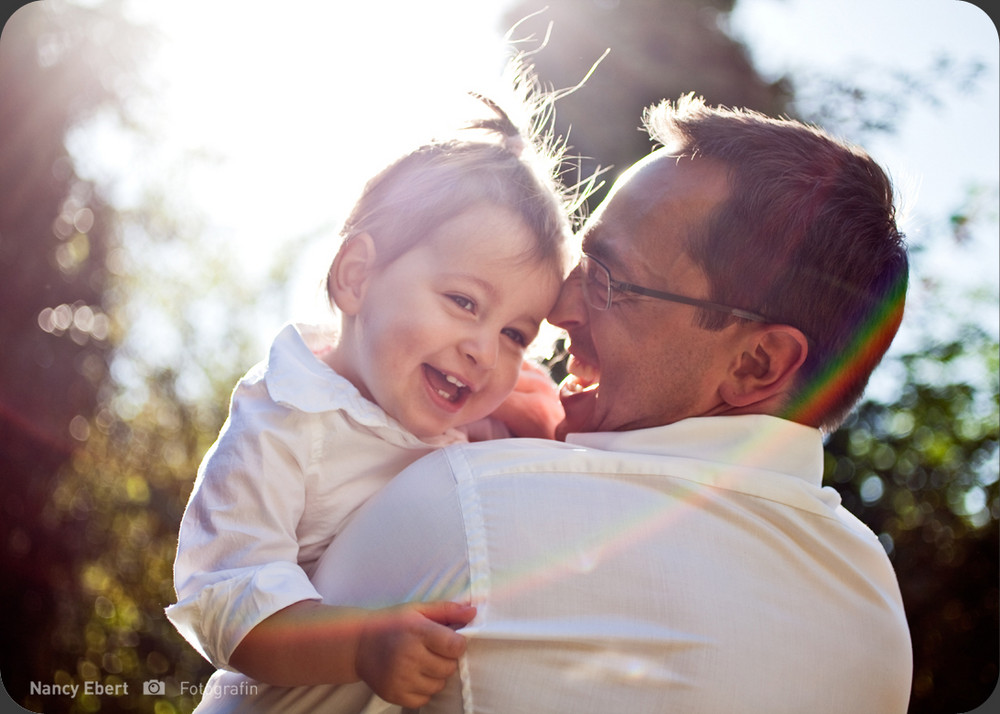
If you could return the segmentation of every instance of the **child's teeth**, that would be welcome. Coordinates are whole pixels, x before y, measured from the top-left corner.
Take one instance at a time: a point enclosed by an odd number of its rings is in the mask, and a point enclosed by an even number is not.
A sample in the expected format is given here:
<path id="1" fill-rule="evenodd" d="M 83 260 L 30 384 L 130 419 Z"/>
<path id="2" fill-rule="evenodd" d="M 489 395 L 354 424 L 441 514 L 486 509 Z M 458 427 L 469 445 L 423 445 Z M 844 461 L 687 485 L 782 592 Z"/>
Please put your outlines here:
<path id="1" fill-rule="evenodd" d="M 466 387 L 466 385 L 455 377 L 451 375 L 446 375 L 445 377 L 448 382 L 460 388 Z"/>

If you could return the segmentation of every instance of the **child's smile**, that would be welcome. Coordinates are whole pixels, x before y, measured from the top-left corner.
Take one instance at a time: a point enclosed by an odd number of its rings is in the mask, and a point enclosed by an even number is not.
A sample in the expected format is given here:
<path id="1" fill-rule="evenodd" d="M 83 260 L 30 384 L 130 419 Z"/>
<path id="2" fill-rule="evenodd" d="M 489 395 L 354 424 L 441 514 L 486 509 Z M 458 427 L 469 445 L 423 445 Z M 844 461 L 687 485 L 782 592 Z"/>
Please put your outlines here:
<path id="1" fill-rule="evenodd" d="M 470 387 L 456 377 L 442 372 L 429 365 L 423 364 L 424 372 L 432 392 L 456 409 L 460 409 L 470 394 Z"/>

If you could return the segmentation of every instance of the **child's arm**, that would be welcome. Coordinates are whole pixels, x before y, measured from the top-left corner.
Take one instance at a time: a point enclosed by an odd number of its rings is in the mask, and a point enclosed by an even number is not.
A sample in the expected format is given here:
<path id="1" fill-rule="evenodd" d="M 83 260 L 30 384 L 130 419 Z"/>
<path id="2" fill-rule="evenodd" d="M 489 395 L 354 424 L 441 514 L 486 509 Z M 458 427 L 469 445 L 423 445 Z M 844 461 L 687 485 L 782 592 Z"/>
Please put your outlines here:
<path id="1" fill-rule="evenodd" d="M 247 378 L 235 390 L 229 419 L 204 461 L 182 521 L 174 572 L 178 601 L 166 611 L 172 623 L 216 667 L 240 671 L 262 681 L 281 685 L 364 681 L 386 700 L 407 704 L 440 689 L 464 648 L 464 639 L 447 626 L 467 624 L 475 611 L 452 603 L 403 606 L 379 611 L 331 607 L 320 603 L 320 596 L 297 560 L 301 550 L 298 530 L 309 494 L 308 478 L 317 468 L 308 458 L 318 452 L 316 440 L 327 438 L 310 415 L 272 401 L 263 380 Z"/>
<path id="2" fill-rule="evenodd" d="M 513 436 L 555 439 L 555 427 L 564 419 L 565 415 L 559 396 L 558 387 L 545 369 L 533 361 L 525 360 L 522 365 L 518 381 L 513 391 L 491 416 L 504 423 Z"/>
<path id="3" fill-rule="evenodd" d="M 458 658 L 465 651 L 465 638 L 453 630 L 451 626 L 465 626 L 475 615 L 475 607 L 449 602 L 417 603 L 379 610 L 368 610 L 328 605 L 313 601 L 302 601 L 275 613 L 254 627 L 234 650 L 230 660 L 233 667 L 255 679 L 280 686 L 291 686 L 344 683 L 363 680 L 384 700 L 410 708 L 420 707 L 445 686 L 446 679 L 456 671 Z"/>
<path id="4" fill-rule="evenodd" d="M 182 521 L 174 569 L 178 601 L 166 611 L 171 622 L 215 667 L 240 671 L 268 683 L 343 683 L 363 679 L 386 699 L 414 691 L 405 662 L 444 661 L 447 667 L 431 666 L 431 679 L 455 668 L 451 650 L 465 641 L 446 625 L 465 623 L 460 606 L 410 606 L 388 612 L 338 609 L 320 604 L 321 597 L 297 561 L 301 548 L 297 531 L 308 497 L 308 470 L 301 465 L 304 456 L 317 452 L 315 440 L 327 438 L 308 415 L 274 403 L 262 382 L 247 380 L 235 390 L 230 418 L 204 461 Z M 372 606 L 381 607 L 395 603 L 389 600 Z M 449 614 L 453 607 L 459 608 L 457 617 Z"/>

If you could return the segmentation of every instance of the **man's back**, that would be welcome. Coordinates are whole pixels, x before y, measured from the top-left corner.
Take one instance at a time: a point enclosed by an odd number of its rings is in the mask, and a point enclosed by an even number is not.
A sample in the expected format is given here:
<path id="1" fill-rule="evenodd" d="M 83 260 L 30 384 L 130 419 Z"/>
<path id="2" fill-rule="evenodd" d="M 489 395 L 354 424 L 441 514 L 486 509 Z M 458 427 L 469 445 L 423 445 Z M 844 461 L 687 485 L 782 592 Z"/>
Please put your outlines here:
<path id="1" fill-rule="evenodd" d="M 905 712 L 911 669 L 910 643 L 895 576 L 875 535 L 840 507 L 835 491 L 819 488 L 823 455 L 817 431 L 771 417 L 698 418 L 651 430 L 574 436 L 576 445 L 526 440 L 450 448 L 426 458 L 397 478 L 335 540 L 313 579 L 329 602 L 376 607 L 401 600 L 472 599 L 480 614 L 466 630 L 470 645 L 456 679 L 425 711 L 528 712 L 844 712 Z"/>

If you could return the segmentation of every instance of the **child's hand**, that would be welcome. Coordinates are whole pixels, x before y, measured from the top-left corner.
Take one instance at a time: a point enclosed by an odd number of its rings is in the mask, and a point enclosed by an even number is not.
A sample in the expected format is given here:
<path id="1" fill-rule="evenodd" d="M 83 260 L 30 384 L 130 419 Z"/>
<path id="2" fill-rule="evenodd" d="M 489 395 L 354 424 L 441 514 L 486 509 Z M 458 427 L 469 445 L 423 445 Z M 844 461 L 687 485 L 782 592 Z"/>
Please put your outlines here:
<path id="1" fill-rule="evenodd" d="M 451 626 L 465 626 L 475 617 L 475 607 L 449 602 L 433 602 L 404 605 L 372 612 L 363 628 L 359 641 L 355 667 L 358 675 L 383 700 L 409 708 L 417 708 L 427 703 L 431 696 L 444 688 L 447 678 L 457 670 L 457 661 L 466 649 L 465 638 L 453 630 Z"/>
<path id="2" fill-rule="evenodd" d="M 513 435 L 519 437 L 555 438 L 555 427 L 566 417 L 559 396 L 558 387 L 544 368 L 532 361 L 526 359 L 522 364 L 520 374 L 514 390 L 491 415 L 504 423 Z"/>

